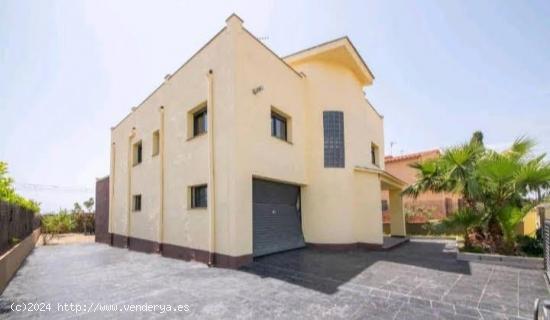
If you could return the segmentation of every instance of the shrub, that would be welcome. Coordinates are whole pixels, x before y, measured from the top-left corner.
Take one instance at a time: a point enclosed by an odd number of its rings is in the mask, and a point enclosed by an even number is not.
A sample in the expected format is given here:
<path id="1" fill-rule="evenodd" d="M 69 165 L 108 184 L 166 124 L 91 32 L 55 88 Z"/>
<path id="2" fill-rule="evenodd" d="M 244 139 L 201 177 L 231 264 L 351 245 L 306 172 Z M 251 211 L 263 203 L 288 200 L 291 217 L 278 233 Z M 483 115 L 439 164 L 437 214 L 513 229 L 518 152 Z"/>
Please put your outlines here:
<path id="1" fill-rule="evenodd" d="M 517 239 L 518 247 L 521 252 L 528 256 L 534 256 L 539 257 L 543 256 L 543 242 L 541 237 L 537 236 L 538 237 L 526 236 L 518 236 Z"/>
<path id="2" fill-rule="evenodd" d="M 74 213 L 75 226 L 74 231 L 78 232 L 89 233 L 93 233 L 94 231 L 95 219 L 95 215 L 92 213 L 86 213 L 80 212 L 82 213 Z"/>
<path id="3" fill-rule="evenodd" d="M 51 214 L 42 216 L 42 230 L 44 233 L 53 234 L 66 233 L 70 232 L 74 230 L 76 226 L 75 219 L 73 215 L 66 212 L 66 210 L 62 210 L 56 214 Z"/>

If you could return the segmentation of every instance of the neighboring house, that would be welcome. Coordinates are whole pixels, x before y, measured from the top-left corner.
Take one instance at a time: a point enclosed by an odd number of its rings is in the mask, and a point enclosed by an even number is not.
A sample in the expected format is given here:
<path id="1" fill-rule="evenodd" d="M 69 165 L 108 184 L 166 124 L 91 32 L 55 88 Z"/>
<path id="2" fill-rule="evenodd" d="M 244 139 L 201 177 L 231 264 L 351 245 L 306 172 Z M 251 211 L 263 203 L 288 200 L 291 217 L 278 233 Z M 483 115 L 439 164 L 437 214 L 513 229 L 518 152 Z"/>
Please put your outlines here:
<path id="1" fill-rule="evenodd" d="M 242 19 L 232 14 L 223 29 L 126 117 L 112 129 L 109 216 L 109 231 L 113 245 L 148 252 L 159 252 L 165 256 L 196 260 L 219 266 L 236 267 L 251 262 L 253 257 L 296 248 L 309 244 L 333 248 L 367 247 L 380 248 L 384 242 L 380 199 L 383 188 L 389 190 L 393 212 L 393 234 L 405 236 L 405 226 L 400 193 L 405 184 L 383 170 L 383 119 L 365 98 L 363 88 L 372 84 L 374 77 L 350 40 L 345 37 L 280 58 L 242 26 Z"/>
<path id="2" fill-rule="evenodd" d="M 437 193 L 427 192 L 420 195 L 415 199 L 411 197 L 403 197 L 405 219 L 410 228 L 415 227 L 410 224 L 422 224 L 432 220 L 439 220 L 443 219 L 460 207 L 461 201 L 460 196 L 448 193 Z M 411 167 L 412 164 L 439 157 L 442 153 L 437 149 L 396 156 L 385 156 L 385 170 L 390 174 L 405 182 L 409 185 L 414 183 L 417 179 L 417 170 Z M 542 205 L 530 211 L 518 225 L 516 229 L 518 235 L 533 235 L 540 226 L 540 212 Z M 385 190 L 382 194 L 382 201 L 383 219 L 385 226 L 386 232 L 389 233 L 392 214 L 388 204 L 389 193 Z M 412 228 L 419 232 L 420 228 Z"/>
<path id="3" fill-rule="evenodd" d="M 415 199 L 411 197 L 404 197 L 403 201 L 405 208 L 407 223 L 424 223 L 430 220 L 437 220 L 442 219 L 457 209 L 459 204 L 459 196 L 447 193 L 437 193 L 427 192 L 420 195 Z M 437 149 L 397 156 L 385 156 L 385 170 L 410 185 L 416 182 L 417 178 L 417 170 L 410 166 L 414 163 L 436 158 L 440 156 L 440 151 Z M 387 193 L 384 193 L 382 202 L 384 222 L 388 224 L 391 220 L 391 213 L 387 205 L 388 197 Z"/>

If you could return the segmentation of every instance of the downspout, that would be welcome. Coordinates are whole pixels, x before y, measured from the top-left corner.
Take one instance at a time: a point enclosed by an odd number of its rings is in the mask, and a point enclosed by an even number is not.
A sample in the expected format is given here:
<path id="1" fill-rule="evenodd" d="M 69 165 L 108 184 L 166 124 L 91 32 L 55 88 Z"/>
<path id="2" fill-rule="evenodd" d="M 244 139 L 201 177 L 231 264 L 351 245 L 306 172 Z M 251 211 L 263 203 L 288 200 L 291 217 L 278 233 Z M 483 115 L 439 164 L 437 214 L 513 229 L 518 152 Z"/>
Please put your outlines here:
<path id="1" fill-rule="evenodd" d="M 127 246 L 128 248 L 130 243 L 131 227 L 131 206 L 132 208 L 131 199 L 131 184 L 132 162 L 132 158 L 133 154 L 132 145 L 132 140 L 135 135 L 135 127 L 132 127 L 132 130 L 128 138 L 128 166 L 127 164 L 128 170 L 127 181 L 128 185 L 127 192 L 127 206 L 128 204 L 127 213 Z"/>
<path id="2" fill-rule="evenodd" d="M 116 156 L 116 144 L 113 142 L 111 146 L 111 167 L 109 181 L 109 194 L 110 192 L 109 201 L 109 212 L 108 219 L 109 217 L 108 224 L 108 233 L 112 234 L 114 230 L 113 229 L 113 218 L 114 220 L 113 213 L 114 194 L 115 176 L 115 172 L 116 164 L 115 166 Z M 111 239 L 111 246 L 112 244 L 112 237 Z"/>
<path id="3" fill-rule="evenodd" d="M 162 252 L 162 247 L 164 240 L 164 205 L 165 207 L 164 200 L 164 158 L 165 160 L 164 151 L 164 123 L 165 117 L 164 110 L 164 106 L 159 107 L 160 117 L 160 127 L 159 140 L 160 174 L 160 206 L 159 229 L 159 251 Z"/>
<path id="4" fill-rule="evenodd" d="M 214 156 L 214 119 L 213 80 L 213 71 L 209 70 L 207 77 L 208 84 L 207 103 L 208 138 L 209 150 L 208 155 L 209 159 L 209 180 L 207 189 L 208 191 L 208 203 L 207 203 L 209 214 L 209 237 L 210 235 L 209 244 L 209 255 L 208 266 L 215 266 L 215 239 L 216 241 L 215 232 L 216 232 L 215 225 L 215 179 Z"/>

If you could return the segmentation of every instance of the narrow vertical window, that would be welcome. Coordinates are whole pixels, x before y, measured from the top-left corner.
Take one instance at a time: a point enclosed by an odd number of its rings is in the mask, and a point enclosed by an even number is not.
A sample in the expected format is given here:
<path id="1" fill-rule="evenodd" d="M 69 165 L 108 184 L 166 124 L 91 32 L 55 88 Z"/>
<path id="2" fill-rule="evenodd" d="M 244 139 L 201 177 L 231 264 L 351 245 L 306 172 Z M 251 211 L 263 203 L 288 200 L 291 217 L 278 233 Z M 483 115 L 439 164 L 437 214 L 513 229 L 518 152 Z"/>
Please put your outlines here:
<path id="1" fill-rule="evenodd" d="M 343 112 L 339 111 L 323 111 L 323 123 L 324 145 L 324 168 L 345 168 L 345 155 L 344 132 L 344 121 Z"/>
<path id="2" fill-rule="evenodd" d="M 159 154 L 159 149 L 160 135 L 159 130 L 158 130 L 153 133 L 152 154 L 154 156 L 155 156 Z"/>
<path id="3" fill-rule="evenodd" d="M 271 135 L 274 137 L 287 141 L 287 121 L 285 117 L 274 112 L 271 112 Z"/>
<path id="4" fill-rule="evenodd" d="M 371 161 L 373 165 L 378 166 L 379 166 L 379 148 L 376 144 L 372 143 L 371 144 Z"/>
<path id="5" fill-rule="evenodd" d="M 142 141 L 140 140 L 133 145 L 133 164 L 134 166 L 140 164 L 142 161 Z"/>
<path id="6" fill-rule="evenodd" d="M 191 187 L 191 208 L 206 208 L 207 206 L 207 185 L 201 185 L 199 186 L 195 186 Z"/>
<path id="7" fill-rule="evenodd" d="M 206 107 L 198 111 L 193 114 L 193 135 L 196 136 L 200 135 L 207 132 L 207 109 Z"/>
<path id="8" fill-rule="evenodd" d="M 132 205 L 133 211 L 141 211 L 141 196 L 140 194 L 138 195 L 134 195 L 133 198 L 133 203 Z"/>
<path id="9" fill-rule="evenodd" d="M 387 200 L 382 200 L 381 204 L 382 206 L 382 211 L 387 211 L 389 209 L 388 202 Z"/>

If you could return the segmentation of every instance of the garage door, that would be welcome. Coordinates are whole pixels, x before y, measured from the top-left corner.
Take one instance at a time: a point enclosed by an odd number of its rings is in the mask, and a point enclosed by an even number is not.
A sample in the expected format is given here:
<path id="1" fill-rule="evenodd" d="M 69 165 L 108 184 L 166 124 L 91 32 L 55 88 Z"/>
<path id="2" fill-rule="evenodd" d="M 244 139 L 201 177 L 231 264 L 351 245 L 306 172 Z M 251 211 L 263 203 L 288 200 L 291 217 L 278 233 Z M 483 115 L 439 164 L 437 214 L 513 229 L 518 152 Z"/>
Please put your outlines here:
<path id="1" fill-rule="evenodd" d="M 304 247 L 305 244 L 301 226 L 299 195 L 299 187 L 291 185 L 255 179 L 253 181 L 253 254 L 255 257 L 282 251 Z"/>

